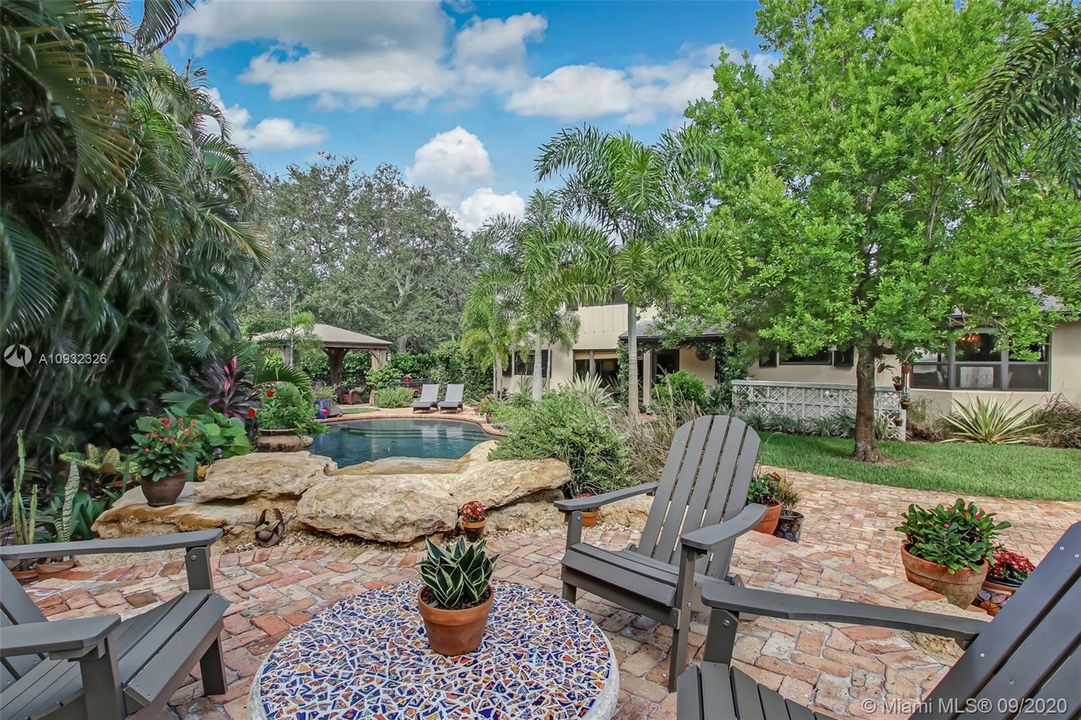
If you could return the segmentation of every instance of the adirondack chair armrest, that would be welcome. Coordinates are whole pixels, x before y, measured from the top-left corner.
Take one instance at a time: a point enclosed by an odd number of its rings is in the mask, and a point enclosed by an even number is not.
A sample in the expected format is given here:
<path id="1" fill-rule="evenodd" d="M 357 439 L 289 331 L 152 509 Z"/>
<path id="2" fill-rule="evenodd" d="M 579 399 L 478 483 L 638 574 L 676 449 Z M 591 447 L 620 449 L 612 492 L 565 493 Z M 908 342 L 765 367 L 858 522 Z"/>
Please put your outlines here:
<path id="1" fill-rule="evenodd" d="M 621 489 L 589 497 L 581 498 L 567 499 L 554 502 L 556 508 L 564 512 L 571 512 L 587 510 L 621 500 L 655 491 L 659 483 L 654 482 Z"/>
<path id="2" fill-rule="evenodd" d="M 107 615 L 94 617 L 40 622 L 22 623 L 5 627 L 0 635 L 0 657 L 46 653 L 53 659 L 78 658 L 98 650 L 106 638 L 122 621 L 118 615 Z"/>
<path id="3" fill-rule="evenodd" d="M 734 517 L 716 524 L 706 526 L 682 535 L 681 542 L 683 546 L 699 553 L 706 553 L 711 551 L 719 545 L 736 537 L 750 530 L 760 522 L 766 511 L 765 506 L 751 503 L 747 505 Z"/>
<path id="4" fill-rule="evenodd" d="M 47 557 L 55 557 L 94 554 L 129 553 L 178 549 L 205 548 L 217 541 L 222 535 L 221 529 L 215 529 L 151 536 L 140 536 L 101 540 L 4 546 L 0 547 L 0 560 L 14 560 Z"/>
<path id="5" fill-rule="evenodd" d="M 966 646 L 988 626 L 988 621 L 909 609 L 888 607 L 856 602 L 827 599 L 734 586 L 717 581 L 702 581 L 702 596 L 705 603 L 711 607 L 731 612 L 752 614 L 794 620 L 837 622 L 912 631 L 953 638 Z"/>

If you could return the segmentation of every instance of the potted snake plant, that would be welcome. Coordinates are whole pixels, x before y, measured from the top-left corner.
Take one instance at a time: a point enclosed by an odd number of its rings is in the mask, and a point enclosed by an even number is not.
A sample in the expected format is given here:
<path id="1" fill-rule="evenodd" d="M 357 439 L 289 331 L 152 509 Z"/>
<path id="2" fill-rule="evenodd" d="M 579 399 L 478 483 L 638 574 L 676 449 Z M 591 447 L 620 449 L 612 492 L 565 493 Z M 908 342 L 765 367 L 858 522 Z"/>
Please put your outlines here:
<path id="1" fill-rule="evenodd" d="M 461 655 L 475 651 L 482 642 L 494 596 L 490 583 L 497 556 L 487 556 L 484 541 L 469 544 L 461 537 L 458 541 L 441 548 L 427 538 L 427 557 L 419 563 L 419 570 L 423 583 L 418 594 L 418 604 L 431 649 L 436 653 L 448 656 Z"/>

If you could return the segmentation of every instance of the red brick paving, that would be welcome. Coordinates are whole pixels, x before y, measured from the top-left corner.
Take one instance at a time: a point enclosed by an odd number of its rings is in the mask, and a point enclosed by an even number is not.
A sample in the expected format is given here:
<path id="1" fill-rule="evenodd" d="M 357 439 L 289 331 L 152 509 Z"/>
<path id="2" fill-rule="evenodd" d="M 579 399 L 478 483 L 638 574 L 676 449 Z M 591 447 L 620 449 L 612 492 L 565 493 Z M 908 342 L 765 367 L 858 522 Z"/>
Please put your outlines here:
<path id="1" fill-rule="evenodd" d="M 194 676 L 176 693 L 164 718 L 244 718 L 250 682 L 262 659 L 290 628 L 303 622 L 342 597 L 415 576 L 416 552 L 343 547 L 294 546 L 213 556 L 215 589 L 231 602 L 223 641 L 229 684 L 226 695 L 200 698 L 200 681 Z M 754 533 L 738 540 L 732 568 L 749 586 L 903 607 L 938 596 L 905 581 L 897 558 L 899 537 L 893 530 L 899 513 L 913 498 L 924 503 L 952 500 L 952 496 L 856 483 L 789 472 L 806 497 L 800 509 L 808 516 L 799 545 Z M 757 680 L 794 700 L 834 715 L 889 717 L 863 707 L 868 699 L 883 709 L 889 701 L 922 699 L 946 670 L 944 663 L 891 631 L 856 626 L 759 618 L 741 623 L 735 653 L 736 664 Z M 50 619 L 109 613 L 131 616 L 148 602 L 168 599 L 184 587 L 183 562 L 146 563 L 97 571 L 78 569 L 29 585 L 28 591 Z M 585 593 L 578 602 L 609 635 L 621 667 L 621 701 L 617 720 L 675 719 L 675 697 L 665 690 L 670 630 Z M 495 577 L 559 591 L 558 571 L 564 540 L 562 531 L 534 531 L 491 538 L 490 546 L 502 555 Z M 1016 523 L 1006 539 L 1037 561 L 1070 523 L 1081 520 L 1081 503 L 977 499 L 983 506 Z M 638 537 L 633 531 L 603 526 L 586 531 L 587 541 L 620 548 Z M 706 630 L 704 616 L 695 616 L 690 646 L 699 658 Z"/>

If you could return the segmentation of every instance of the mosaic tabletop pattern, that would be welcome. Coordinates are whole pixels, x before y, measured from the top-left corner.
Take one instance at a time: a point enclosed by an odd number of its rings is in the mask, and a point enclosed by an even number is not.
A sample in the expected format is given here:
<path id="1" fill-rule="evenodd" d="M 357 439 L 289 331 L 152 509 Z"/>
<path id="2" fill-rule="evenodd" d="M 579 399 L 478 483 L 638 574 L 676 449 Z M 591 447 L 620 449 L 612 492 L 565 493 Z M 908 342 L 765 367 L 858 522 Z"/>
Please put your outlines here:
<path id="1" fill-rule="evenodd" d="M 285 636 L 266 658 L 252 686 L 248 716 L 262 720 L 345 718 L 356 720 L 570 720 L 608 720 L 614 712 L 618 693 L 618 672 L 612 647 L 601 630 L 586 614 L 548 592 L 516 584 L 494 583 L 495 598 L 483 643 L 475 653 L 449 658 L 431 652 L 417 607 L 418 581 L 409 581 L 344 599 Z"/>

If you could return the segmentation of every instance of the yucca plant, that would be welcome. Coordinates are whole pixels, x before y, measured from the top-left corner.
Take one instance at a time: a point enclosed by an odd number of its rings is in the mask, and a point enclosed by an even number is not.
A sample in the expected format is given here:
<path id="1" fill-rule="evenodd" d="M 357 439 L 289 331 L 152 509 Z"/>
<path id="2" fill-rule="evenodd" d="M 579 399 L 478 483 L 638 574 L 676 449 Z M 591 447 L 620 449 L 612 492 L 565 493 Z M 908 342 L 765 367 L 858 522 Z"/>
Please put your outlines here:
<path id="1" fill-rule="evenodd" d="M 18 545 L 25 545 L 34 543 L 37 529 L 38 489 L 36 483 L 32 487 L 28 506 L 23 505 L 22 484 L 25 477 L 26 463 L 26 453 L 23 435 L 20 430 L 16 435 L 18 464 L 13 480 L 12 499 L 12 519 L 14 539 L 14 543 Z M 19 563 L 19 568 L 26 568 L 33 562 L 24 560 Z"/>
<path id="2" fill-rule="evenodd" d="M 953 413 L 943 419 L 953 435 L 942 442 L 972 442 L 992 444 L 1019 444 L 1025 442 L 1039 426 L 1029 421 L 1030 409 L 1017 410 L 1020 400 L 1008 405 L 1004 402 L 983 399 L 977 395 L 974 405 L 964 406 L 957 403 Z"/>
<path id="3" fill-rule="evenodd" d="M 428 589 L 425 601 L 435 607 L 450 610 L 464 609 L 479 605 L 487 599 L 489 587 L 497 556 L 487 556 L 484 540 L 474 543 L 467 543 L 464 538 L 442 548 L 427 539 L 427 557 L 419 563 L 420 576 Z"/>
<path id="4" fill-rule="evenodd" d="M 569 386 L 573 393 L 577 395 L 589 404 L 605 409 L 614 409 L 616 405 L 616 400 L 609 390 L 605 387 L 600 377 L 595 375 L 577 375 L 570 381 Z"/>

